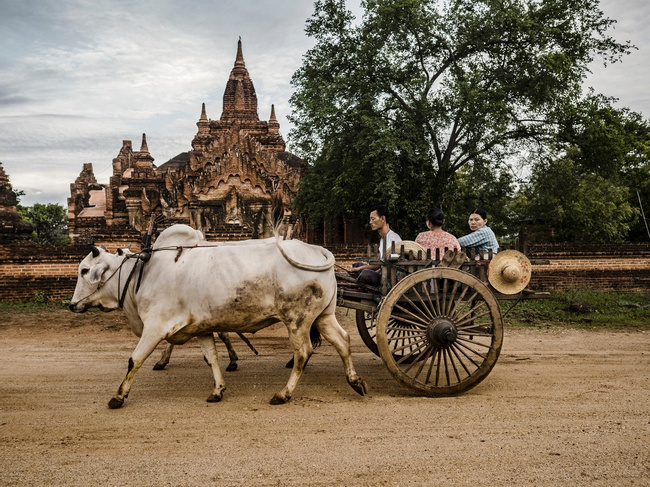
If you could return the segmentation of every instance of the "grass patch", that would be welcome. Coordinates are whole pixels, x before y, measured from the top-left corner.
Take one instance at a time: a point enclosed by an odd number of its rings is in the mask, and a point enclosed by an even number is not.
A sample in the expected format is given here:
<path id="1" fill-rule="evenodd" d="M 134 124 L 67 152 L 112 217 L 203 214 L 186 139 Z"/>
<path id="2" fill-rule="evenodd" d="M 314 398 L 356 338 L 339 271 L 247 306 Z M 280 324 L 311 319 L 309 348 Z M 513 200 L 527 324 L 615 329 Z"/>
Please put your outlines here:
<path id="1" fill-rule="evenodd" d="M 501 308 L 505 316 L 505 326 L 534 327 L 567 326 L 580 328 L 625 329 L 650 329 L 650 293 L 613 293 L 586 291 L 571 291 L 573 292 L 553 293 L 551 299 L 521 301 L 509 311 L 512 302 L 505 301 L 501 303 Z"/>
<path id="2" fill-rule="evenodd" d="M 71 297 L 67 299 L 59 301 L 48 299 L 41 293 L 37 293 L 32 300 L 26 301 L 0 301 L 0 310 L 7 311 L 21 311 L 25 312 L 30 311 L 44 311 L 65 308 L 69 305 Z"/>

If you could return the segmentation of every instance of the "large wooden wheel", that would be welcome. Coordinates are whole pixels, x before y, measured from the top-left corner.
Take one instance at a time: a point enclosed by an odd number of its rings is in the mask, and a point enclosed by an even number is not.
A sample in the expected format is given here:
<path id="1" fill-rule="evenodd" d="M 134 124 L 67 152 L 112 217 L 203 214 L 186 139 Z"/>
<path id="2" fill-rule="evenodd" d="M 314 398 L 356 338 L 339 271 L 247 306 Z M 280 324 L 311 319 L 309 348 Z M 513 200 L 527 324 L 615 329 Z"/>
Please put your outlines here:
<path id="1" fill-rule="evenodd" d="M 381 304 L 375 321 L 377 330 L 376 340 L 380 355 L 392 375 L 404 385 L 422 394 L 433 396 L 447 396 L 461 393 L 477 385 L 489 374 L 498 359 L 503 339 L 503 326 L 498 302 L 493 294 L 485 284 L 472 275 L 454 268 L 431 268 L 418 271 L 404 278 L 393 287 Z"/>

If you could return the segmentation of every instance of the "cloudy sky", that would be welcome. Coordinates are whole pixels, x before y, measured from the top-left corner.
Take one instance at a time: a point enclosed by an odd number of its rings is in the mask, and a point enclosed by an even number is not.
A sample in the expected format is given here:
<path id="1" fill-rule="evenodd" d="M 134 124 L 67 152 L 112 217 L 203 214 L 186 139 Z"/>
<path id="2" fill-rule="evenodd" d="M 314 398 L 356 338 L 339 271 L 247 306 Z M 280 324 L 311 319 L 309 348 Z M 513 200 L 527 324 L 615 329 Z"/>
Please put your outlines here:
<path id="1" fill-rule="evenodd" d="M 241 35 L 245 61 L 256 89 L 260 119 L 268 119 L 272 103 L 286 139 L 290 127 L 285 117 L 289 114 L 290 79 L 312 41 L 305 36 L 304 27 L 314 8 L 311 0 L 137 0 L 0 0 L 0 159 L 14 189 L 26 191 L 21 204 L 56 203 L 66 206 L 70 183 L 75 181 L 84 163 L 92 162 L 98 182 L 106 183 L 112 173 L 112 160 L 118 153 L 124 140 L 132 140 L 135 149 L 139 149 L 142 133 L 146 133 L 148 146 L 157 165 L 190 148 L 203 101 L 210 119 L 220 118 L 223 92 L 235 59 L 237 40 Z M 650 31 L 645 27 L 650 17 L 650 0 L 601 0 L 601 6 L 606 15 L 619 21 L 612 35 L 619 41 L 631 40 L 639 48 L 621 62 L 604 69 L 596 63 L 586 84 L 600 92 L 621 99 L 619 104 L 650 117 Z M 354 0 L 347 5 L 359 5 Z"/>

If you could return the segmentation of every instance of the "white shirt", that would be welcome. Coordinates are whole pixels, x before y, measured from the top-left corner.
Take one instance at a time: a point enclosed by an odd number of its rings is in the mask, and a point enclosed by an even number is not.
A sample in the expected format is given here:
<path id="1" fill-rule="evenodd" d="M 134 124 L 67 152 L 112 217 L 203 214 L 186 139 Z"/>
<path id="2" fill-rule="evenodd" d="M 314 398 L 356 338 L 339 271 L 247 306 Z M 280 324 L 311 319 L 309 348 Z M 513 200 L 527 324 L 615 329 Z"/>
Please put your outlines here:
<path id="1" fill-rule="evenodd" d="M 380 259 L 383 259 L 384 240 L 386 242 L 385 245 L 387 250 L 390 252 L 391 247 L 393 242 L 397 243 L 402 241 L 401 237 L 397 233 L 392 230 L 390 230 L 385 236 L 380 239 L 379 245 Z"/>

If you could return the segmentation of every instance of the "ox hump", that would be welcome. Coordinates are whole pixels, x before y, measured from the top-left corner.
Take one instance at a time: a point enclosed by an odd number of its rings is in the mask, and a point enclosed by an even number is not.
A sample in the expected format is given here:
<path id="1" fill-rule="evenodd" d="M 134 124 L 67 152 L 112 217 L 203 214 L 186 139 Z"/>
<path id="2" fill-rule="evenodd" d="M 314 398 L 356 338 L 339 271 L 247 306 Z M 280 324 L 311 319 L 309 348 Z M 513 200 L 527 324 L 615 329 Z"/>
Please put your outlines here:
<path id="1" fill-rule="evenodd" d="M 196 245 L 204 241 L 203 234 L 199 231 L 187 225 L 181 224 L 175 224 L 162 231 L 157 238 L 153 246 L 154 249 L 170 246 L 179 246 Z"/>

